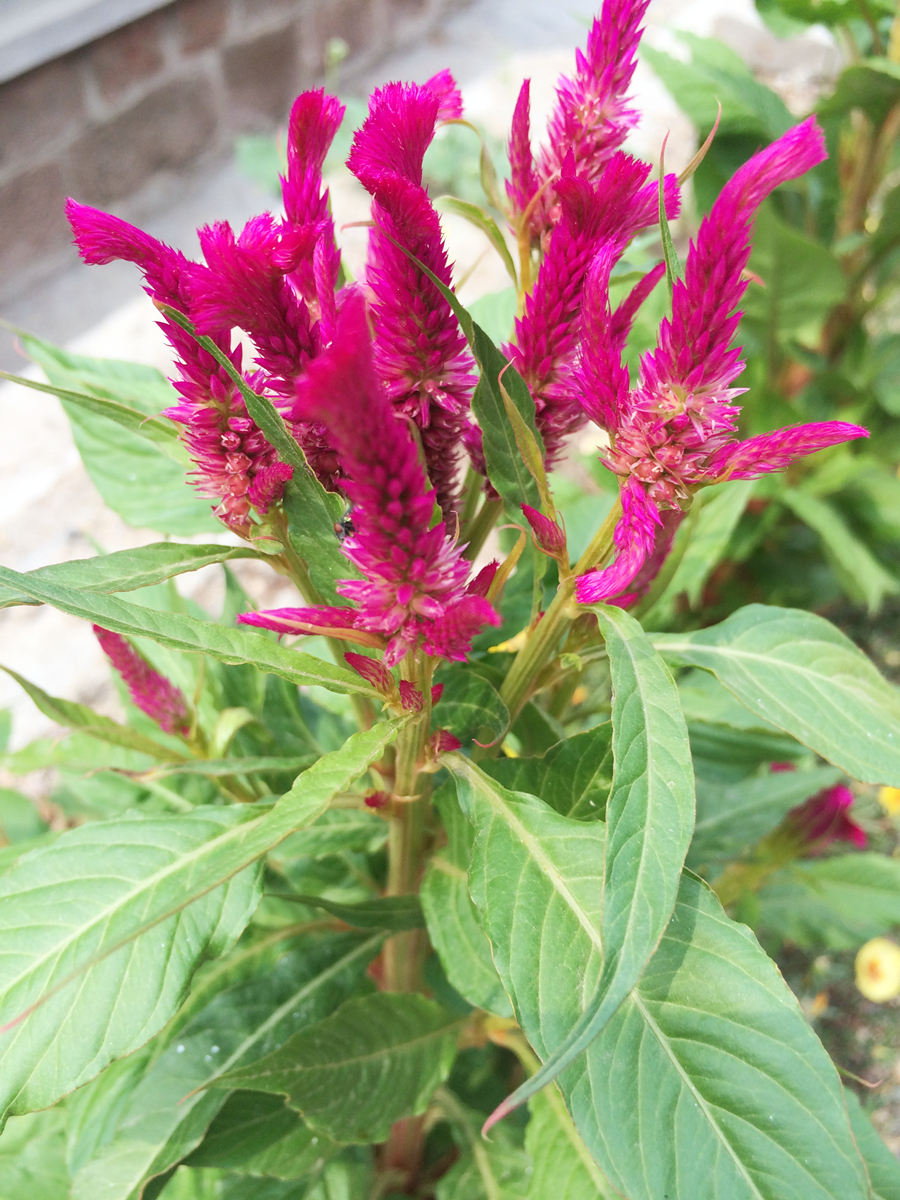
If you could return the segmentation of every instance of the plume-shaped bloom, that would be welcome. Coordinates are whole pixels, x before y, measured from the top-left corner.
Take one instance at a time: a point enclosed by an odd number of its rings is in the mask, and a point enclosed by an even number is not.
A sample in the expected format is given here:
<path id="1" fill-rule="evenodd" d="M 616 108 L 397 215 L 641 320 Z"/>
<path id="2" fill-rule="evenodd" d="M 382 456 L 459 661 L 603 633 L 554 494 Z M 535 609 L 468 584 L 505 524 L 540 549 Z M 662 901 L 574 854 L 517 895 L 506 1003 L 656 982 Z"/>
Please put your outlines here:
<path id="1" fill-rule="evenodd" d="M 340 260 L 329 203 L 329 191 L 323 185 L 322 172 L 325 158 L 346 111 L 338 99 L 320 90 L 303 92 L 292 105 L 287 134 L 287 173 L 281 179 L 285 217 L 282 227 L 279 254 L 281 265 L 287 270 L 289 281 L 316 317 L 324 321 L 330 339 L 334 304 L 334 293 L 340 269 Z"/>
<path id="2" fill-rule="evenodd" d="M 588 420 L 580 398 L 580 384 L 575 370 L 582 334 L 581 310 L 583 289 L 588 270 L 602 244 L 610 248 L 609 269 L 635 232 L 655 221 L 658 210 L 658 185 L 645 183 L 650 167 L 622 153 L 615 153 L 598 183 L 592 184 L 576 176 L 571 155 L 556 189 L 561 215 L 542 262 L 534 290 L 526 298 L 523 316 L 516 320 L 516 343 L 503 348 L 529 387 L 535 403 L 535 422 L 544 439 L 548 467 L 554 464 L 566 438 Z M 666 208 L 670 219 L 678 215 L 679 195 L 674 175 L 666 181 Z"/>
<path id="3" fill-rule="evenodd" d="M 299 388 L 298 406 L 308 419 L 323 422 L 333 440 L 345 478 L 343 485 L 353 505 L 353 532 L 342 541 L 342 550 L 364 578 L 339 582 L 338 591 L 358 607 L 290 610 L 291 631 L 304 632 L 330 627 L 387 640 L 384 662 L 389 667 L 421 644 L 428 654 L 462 660 L 479 628 L 500 620 L 487 600 L 467 591 L 469 566 L 443 522 L 430 526 L 436 498 L 419 458 L 417 445 L 404 421 L 397 419 L 390 398 L 376 377 L 363 300 L 358 294 L 349 296 L 340 313 L 333 346 L 312 362 Z M 246 614 L 242 621 L 286 631 L 285 618 L 279 612 Z"/>
<path id="4" fill-rule="evenodd" d="M 642 21 L 650 0 L 605 0 L 599 15 L 593 22 L 584 52 L 577 50 L 575 78 L 562 77 L 557 86 L 557 101 L 548 125 L 548 139 L 534 163 L 530 144 L 528 81 L 522 86 L 514 114 L 510 144 L 512 176 L 508 191 L 513 210 L 513 224 L 518 228 L 530 206 L 526 224 L 532 236 L 540 237 L 555 224 L 559 216 L 556 182 L 571 155 L 576 176 L 593 183 L 601 178 L 607 163 L 639 118 L 626 96 L 635 70 Z"/>
<path id="5" fill-rule="evenodd" d="M 851 438 L 868 435 L 861 427 L 838 421 L 788 428 L 739 443 L 735 432 L 740 409 L 732 402 L 741 391 L 731 386 L 743 368 L 739 348 L 731 345 L 741 315 L 737 308 L 748 285 L 743 275 L 750 253 L 752 224 L 759 205 L 776 186 L 807 171 L 825 157 L 824 138 L 811 117 L 750 159 L 726 185 L 701 226 L 688 255 L 684 278 L 675 282 L 671 318 L 662 322 L 657 350 L 644 356 L 637 387 L 629 393 L 627 375 L 621 362 L 622 336 L 609 310 L 608 282 L 613 250 L 604 246 L 591 269 L 585 308 L 585 342 L 581 378 L 585 411 L 612 436 L 605 464 L 623 480 L 623 514 L 615 542 L 620 555 L 610 567 L 587 574 L 578 581 L 576 596 L 587 604 L 614 596 L 630 583 L 650 551 L 645 533 L 658 522 L 660 510 L 689 507 L 696 488 L 732 477 L 747 478 L 784 468 L 798 457 Z"/>
<path id="6" fill-rule="evenodd" d="M 203 493 L 219 500 L 214 512 L 224 523 L 244 537 L 251 533 L 250 509 L 254 503 L 262 516 L 280 495 L 290 469 L 279 463 L 275 451 L 248 415 L 239 392 L 225 368 L 187 332 L 166 317 L 159 324 L 176 353 L 178 377 L 172 381 L 182 400 L 164 414 L 184 427 L 184 439 L 195 466 L 194 481 Z M 198 268 L 180 253 L 118 218 L 69 200 L 66 209 L 82 258 L 91 265 L 123 260 L 135 263 L 143 273 L 145 289 L 152 299 L 192 316 L 192 281 Z M 221 329 L 212 335 L 217 346 L 230 360 L 236 371 L 241 369 L 241 347 L 232 348 L 230 332 Z"/>
<path id="7" fill-rule="evenodd" d="M 789 836 L 800 841 L 807 853 L 815 854 L 820 853 L 835 840 L 848 841 L 862 849 L 867 845 L 867 836 L 864 830 L 852 820 L 849 814 L 854 801 L 854 795 L 845 784 L 837 784 L 818 793 L 789 811 L 781 827 Z"/>
<path id="8" fill-rule="evenodd" d="M 372 93 L 368 117 L 356 135 L 347 165 L 374 198 L 372 214 L 375 225 L 370 234 L 366 279 L 374 301 L 376 371 L 386 387 L 399 415 L 411 418 L 420 431 L 427 469 L 445 518 L 454 510 L 459 449 L 476 380 L 460 325 L 440 291 L 404 251 L 418 258 L 445 286 L 450 286 L 451 274 L 438 217 L 422 184 L 422 163 L 442 108 L 446 108 L 451 77 L 447 73 L 441 92 L 422 86 L 393 83 Z"/>
<path id="9" fill-rule="evenodd" d="M 164 732 L 182 735 L 187 734 L 189 727 L 188 707 L 183 694 L 164 676 L 155 670 L 123 636 L 93 624 L 92 629 L 102 649 L 123 680 L 136 706 L 158 724 Z"/>

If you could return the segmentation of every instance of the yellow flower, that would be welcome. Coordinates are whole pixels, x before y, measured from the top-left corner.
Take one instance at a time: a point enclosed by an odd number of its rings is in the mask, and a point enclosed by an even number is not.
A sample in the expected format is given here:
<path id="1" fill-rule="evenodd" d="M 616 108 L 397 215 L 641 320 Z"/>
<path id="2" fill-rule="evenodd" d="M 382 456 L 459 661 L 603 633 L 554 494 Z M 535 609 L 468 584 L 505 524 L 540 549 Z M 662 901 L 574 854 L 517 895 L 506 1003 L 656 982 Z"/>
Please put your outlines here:
<path id="1" fill-rule="evenodd" d="M 900 947 L 886 938 L 876 937 L 862 946 L 856 957 L 856 984 L 861 993 L 868 999 L 877 1003 L 881 1003 L 900 995 Z"/>
<path id="2" fill-rule="evenodd" d="M 877 799 L 887 814 L 892 815 L 896 815 L 900 814 L 900 788 L 885 786 L 880 788 L 877 794 Z"/>

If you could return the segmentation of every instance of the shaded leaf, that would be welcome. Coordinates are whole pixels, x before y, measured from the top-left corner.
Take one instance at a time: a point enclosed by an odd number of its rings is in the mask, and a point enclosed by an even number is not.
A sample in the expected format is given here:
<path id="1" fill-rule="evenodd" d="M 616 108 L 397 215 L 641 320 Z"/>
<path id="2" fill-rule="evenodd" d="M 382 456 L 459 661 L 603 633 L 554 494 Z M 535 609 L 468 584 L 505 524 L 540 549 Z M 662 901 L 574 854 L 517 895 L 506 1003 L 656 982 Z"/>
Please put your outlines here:
<path id="1" fill-rule="evenodd" d="M 459 807 L 454 784 L 449 781 L 435 796 L 434 803 L 441 817 L 447 836 L 447 845 L 439 849 L 432 858 L 421 886 L 420 897 L 430 937 L 451 984 L 472 1005 L 505 1017 L 512 1017 L 512 1009 L 493 962 L 490 942 L 482 927 L 481 918 L 469 895 L 467 874 L 472 856 L 474 832 Z"/>
<path id="2" fill-rule="evenodd" d="M 526 1129 L 525 1147 L 532 1160 L 533 1168 L 527 1194 L 532 1200 L 542 1200 L 546 1197 L 556 1200 L 613 1200 L 614 1194 L 580 1136 L 555 1083 L 531 1098 L 529 1105 L 531 1118 Z"/>
<path id="3" fill-rule="evenodd" d="M 0 1011 L 8 1026 L 0 1038 L 0 1105 L 16 1113 L 47 1106 L 99 1073 L 107 1063 L 141 1045 L 177 1011 L 197 964 L 226 950 L 248 922 L 259 898 L 258 870 L 243 871 L 288 834 L 322 814 L 332 796 L 359 777 L 397 733 L 397 723 L 387 723 L 351 737 L 343 749 L 320 759 L 276 805 L 197 809 L 178 818 L 126 819 L 90 823 L 68 832 L 49 848 L 31 853 L 0 879 Z"/>
<path id="4" fill-rule="evenodd" d="M 217 1084 L 283 1093 L 311 1127 L 346 1143 L 383 1142 L 395 1120 L 423 1112 L 437 1086 L 447 1077 L 455 1054 L 455 1038 L 461 1021 L 431 1001 L 416 994 L 380 993 L 347 1001 L 334 1015 L 293 1036 L 280 1050 L 248 1068 L 222 1075 Z"/>
<path id="5" fill-rule="evenodd" d="M 606 723 L 574 735 L 554 745 L 541 757 L 499 759 L 483 763 L 483 769 L 506 788 L 529 793 L 538 797 L 560 814 L 578 820 L 591 820 L 604 817 L 613 775 L 612 724 Z"/>
<path id="6" fill-rule="evenodd" d="M 498 692 L 488 680 L 470 668 L 454 665 L 438 672 L 434 680 L 445 687 L 440 701 L 433 711 L 433 724 L 436 728 L 447 729 L 462 741 L 466 742 L 478 737 L 481 741 L 496 740 L 504 734 L 509 725 L 509 712 Z"/>
<path id="7" fill-rule="evenodd" d="M 870 1195 L 864 1168 L 853 1141 L 836 1071 L 776 968 L 747 929 L 728 920 L 707 886 L 686 874 L 670 925 L 636 989 L 585 1053 L 559 1080 L 568 1106 L 587 1145 L 615 1190 L 635 1200 L 688 1196 L 696 1200 L 864 1200 Z M 590 939 L 581 931 L 568 952 L 583 962 L 593 956 Z"/>
<path id="8" fill-rule="evenodd" d="M 278 893 L 278 898 L 297 902 L 327 912 L 347 924 L 359 929 L 376 929 L 400 931 L 424 928 L 425 923 L 419 898 L 412 894 L 408 895 L 379 897 L 353 904 L 345 904 L 328 900 L 323 897 L 291 893 Z"/>
<path id="9" fill-rule="evenodd" d="M 66 1163 L 66 1126 L 65 1113 L 57 1108 L 49 1111 L 16 1117 L 8 1121 L 0 1139 L 0 1195 L 9 1200 L 64 1200 L 69 1198 L 70 1178 Z"/>
<path id="10" fill-rule="evenodd" d="M 881 677 L 869 660 L 833 625 L 812 613 L 772 606 L 751 605 L 739 610 L 719 625 L 690 634 L 653 635 L 653 643 L 671 661 L 707 669 L 751 711 L 790 734 L 852 776 L 866 782 L 900 785 L 900 692 Z"/>
<path id="11" fill-rule="evenodd" d="M 867 1168 L 873 1189 L 873 1200 L 900 1200 L 900 1164 L 884 1143 L 861 1106 L 855 1094 L 845 1087 L 844 1096 L 849 1114 L 852 1131 Z"/>

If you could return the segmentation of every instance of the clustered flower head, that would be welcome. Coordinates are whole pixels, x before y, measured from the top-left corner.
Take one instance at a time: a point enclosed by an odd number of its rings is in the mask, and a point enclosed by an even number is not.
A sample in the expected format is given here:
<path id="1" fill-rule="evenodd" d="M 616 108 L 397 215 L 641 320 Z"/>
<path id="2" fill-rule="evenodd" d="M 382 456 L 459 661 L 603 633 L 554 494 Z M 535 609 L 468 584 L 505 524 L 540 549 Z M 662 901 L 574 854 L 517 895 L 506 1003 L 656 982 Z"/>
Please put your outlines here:
<path id="1" fill-rule="evenodd" d="M 862 427 L 836 421 L 791 427 L 738 442 L 736 430 L 740 409 L 732 401 L 742 391 L 731 386 L 743 368 L 739 348 L 731 345 L 741 315 L 737 308 L 748 284 L 743 274 L 750 254 L 752 224 L 758 207 L 776 186 L 809 170 L 825 157 L 824 137 L 811 117 L 749 160 L 724 187 L 690 247 L 684 277 L 674 284 L 671 317 L 662 321 L 657 349 L 643 356 L 637 387 L 630 389 L 621 357 L 625 334 L 609 308 L 609 277 L 618 247 L 606 246 L 593 262 L 586 287 L 584 314 L 585 332 L 581 370 L 582 400 L 586 413 L 611 436 L 606 464 L 621 480 L 622 516 L 615 533 L 616 559 L 610 567 L 587 574 L 578 581 L 576 597 L 588 604 L 618 596 L 632 581 L 653 549 L 665 510 L 687 510 L 698 487 L 729 479 L 746 479 L 783 469 L 800 456 L 868 433 Z"/>
<path id="2" fill-rule="evenodd" d="M 138 652 L 126 638 L 93 624 L 92 629 L 102 649 L 114 667 L 120 674 L 136 706 L 159 725 L 165 732 L 185 736 L 189 730 L 188 706 L 182 693 L 164 676 L 155 670 Z"/>
<path id="3" fill-rule="evenodd" d="M 299 96 L 290 114 L 282 215 L 262 214 L 237 231 L 221 221 L 198 231 L 204 261 L 196 262 L 119 219 L 69 200 L 68 211 L 82 257 L 95 264 L 121 258 L 137 263 L 153 301 L 186 315 L 204 344 L 164 311 L 162 325 L 176 354 L 178 403 L 166 414 L 181 426 L 198 487 L 215 499 L 214 511 L 231 530 L 261 544 L 283 517 L 280 505 L 294 475 L 249 414 L 243 395 L 248 388 L 272 402 L 323 488 L 341 494 L 351 507 L 343 552 L 358 574 L 338 584 L 347 606 L 303 607 L 246 615 L 243 620 L 285 633 L 325 634 L 383 654 L 388 668 L 414 650 L 454 660 L 464 657 L 478 631 L 500 621 L 488 596 L 495 566 L 471 579 L 460 536 L 462 456 L 487 477 L 481 431 L 470 409 L 477 377 L 464 332 L 442 289 L 453 282 L 439 219 L 423 180 L 423 159 L 440 123 L 462 117 L 462 95 L 446 70 L 422 84 L 390 83 L 372 93 L 366 120 L 355 135 L 347 165 L 373 198 L 368 258 L 360 283 L 345 284 L 322 166 L 345 112 L 339 101 L 319 89 Z M 559 460 L 568 438 L 590 418 L 609 435 L 606 464 L 621 480 L 621 516 L 614 534 L 615 559 L 577 580 L 577 600 L 627 603 L 646 588 L 670 548 L 679 521 L 701 485 L 783 469 L 797 457 L 867 432 L 842 422 L 800 426 L 737 441 L 739 351 L 734 345 L 755 212 L 774 187 L 803 173 L 824 157 L 823 137 L 812 119 L 794 128 L 739 169 L 700 226 L 654 351 L 645 356 L 634 389 L 621 357 L 636 312 L 662 277 L 662 263 L 647 272 L 615 310 L 609 301 L 610 278 L 633 237 L 659 220 L 660 187 L 647 179 L 651 168 L 620 149 L 638 117 L 628 98 L 647 0 L 604 0 L 572 77 L 561 79 L 544 146 L 532 151 L 527 80 L 512 117 L 508 216 L 523 266 L 521 314 L 505 354 L 531 391 L 548 468 Z M 525 513 L 540 547 L 567 568 L 564 534 L 554 519 L 527 506 Z M 677 179 L 665 177 L 661 197 L 668 219 L 680 211 Z M 245 368 L 235 329 L 248 335 L 253 362 Z"/>
<path id="4" fill-rule="evenodd" d="M 298 395 L 299 411 L 324 425 L 333 440 L 344 477 L 344 488 L 353 505 L 353 533 L 343 540 L 342 550 L 364 578 L 343 580 L 337 588 L 356 608 L 318 608 L 245 614 L 240 620 L 284 632 L 315 633 L 328 629 L 340 630 L 343 636 L 385 649 L 384 664 L 392 666 L 420 644 L 427 654 L 463 660 L 474 636 L 486 624 L 498 624 L 500 619 L 489 602 L 468 584 L 470 566 L 443 520 L 432 523 L 437 493 L 430 485 L 409 425 L 396 417 L 390 397 L 376 376 L 363 297 L 351 292 L 342 307 L 333 344 L 309 369 Z"/>

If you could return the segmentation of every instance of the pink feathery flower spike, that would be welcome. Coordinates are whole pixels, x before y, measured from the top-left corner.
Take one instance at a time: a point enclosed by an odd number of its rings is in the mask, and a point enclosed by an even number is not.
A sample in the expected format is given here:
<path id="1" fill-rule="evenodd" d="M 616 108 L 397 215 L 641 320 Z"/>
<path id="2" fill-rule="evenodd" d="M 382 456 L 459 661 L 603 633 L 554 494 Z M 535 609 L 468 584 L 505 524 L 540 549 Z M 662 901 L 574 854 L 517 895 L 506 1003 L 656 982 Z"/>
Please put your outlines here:
<path id="1" fill-rule="evenodd" d="M 864 830 L 850 818 L 849 812 L 854 802 L 854 795 L 845 784 L 837 784 L 818 793 L 790 811 L 785 818 L 782 828 L 802 843 L 808 854 L 819 854 L 835 840 L 849 841 L 862 850 L 867 845 L 867 836 Z"/>
<path id="2" fill-rule="evenodd" d="M 213 512 L 230 528 L 244 537 L 251 533 L 250 509 L 254 504 L 262 516 L 280 496 L 291 469 L 278 462 L 276 453 L 247 413 L 241 396 L 225 369 L 182 328 L 166 318 L 159 323 L 176 353 L 178 376 L 172 383 L 183 399 L 164 414 L 184 427 L 183 437 L 195 466 L 194 480 L 200 491 L 220 501 Z M 104 264 L 118 259 L 135 263 L 144 274 L 144 287 L 151 298 L 192 316 L 192 282 L 198 265 L 190 263 L 184 255 L 120 219 L 68 199 L 66 209 L 81 256 L 88 264 Z M 230 332 L 215 332 L 212 339 L 239 372 L 241 367 L 241 347 L 232 349 Z"/>
<path id="3" fill-rule="evenodd" d="M 155 670 L 123 636 L 92 624 L 92 629 L 102 649 L 122 678 L 136 706 L 158 724 L 165 732 L 185 736 L 189 729 L 189 721 L 187 704 L 183 695 L 167 678 Z"/>
<path id="4" fill-rule="evenodd" d="M 399 416 L 411 418 L 420 431 L 427 469 L 445 518 L 456 508 L 458 455 L 476 380 L 463 333 L 448 303 L 428 277 L 408 258 L 404 248 L 422 262 L 447 287 L 452 281 L 438 216 L 422 183 L 422 163 L 441 111 L 458 108 L 458 95 L 447 72 L 437 92 L 429 86 L 392 83 L 372 94 L 367 120 L 356 134 L 347 165 L 374 198 L 366 280 L 372 296 L 375 333 L 374 354 L 377 374 L 385 384 Z"/>
<path id="5" fill-rule="evenodd" d="M 359 293 L 351 293 L 341 309 L 332 346 L 311 363 L 298 391 L 298 408 L 309 420 L 322 421 L 333 441 L 345 476 L 343 486 L 352 503 L 354 532 L 341 543 L 343 552 L 364 578 L 339 582 L 337 590 L 357 608 L 317 608 L 244 614 L 238 620 L 284 632 L 319 632 L 326 627 L 346 630 L 340 636 L 362 635 L 387 640 L 384 662 L 389 668 L 418 646 L 436 656 L 462 661 L 478 631 L 486 624 L 496 625 L 501 620 L 487 600 L 468 589 L 469 564 L 442 521 L 430 528 L 435 499 L 407 424 L 398 419 L 389 396 L 376 377 L 364 303 Z"/>
<path id="6" fill-rule="evenodd" d="M 334 295 L 340 268 L 340 253 L 336 243 L 334 227 L 329 205 L 329 191 L 323 186 L 322 172 L 325 159 L 345 114 L 345 108 L 338 99 L 320 90 L 303 92 L 292 105 L 287 136 L 288 173 L 281 178 L 285 215 L 279 252 L 281 264 L 288 273 L 289 281 L 317 317 L 328 325 L 327 336 L 330 340 L 333 319 Z"/>
<path id="7" fill-rule="evenodd" d="M 555 184 L 569 155 L 573 158 L 575 175 L 592 183 L 599 180 L 608 161 L 639 119 L 627 96 L 636 65 L 642 22 L 650 0 L 605 0 L 600 13 L 591 26 L 585 53 L 577 50 L 575 78 L 562 77 L 557 86 L 557 103 L 548 125 L 548 144 L 540 150 L 535 165 L 530 145 L 528 80 L 523 84 L 513 118 L 510 146 L 512 176 L 508 191 L 513 209 L 513 222 L 516 226 L 532 204 L 527 225 L 533 237 L 539 237 L 555 225 L 559 215 Z"/>
<path id="8" fill-rule="evenodd" d="M 684 279 L 675 282 L 671 318 L 662 322 L 657 350 L 643 356 L 638 384 L 632 392 L 621 359 L 622 329 L 609 312 L 608 281 L 614 253 L 608 245 L 599 252 L 586 283 L 584 311 L 585 335 L 581 374 L 584 411 L 612 437 L 605 464 L 623 480 L 623 514 L 614 539 L 619 554 L 611 566 L 580 577 L 575 594 L 581 603 L 592 603 L 615 596 L 629 585 L 653 547 L 649 533 L 659 522 L 660 510 L 689 508 L 696 488 L 731 478 L 750 478 L 785 468 L 798 457 L 869 433 L 860 426 L 834 421 L 787 428 L 738 443 L 736 430 L 739 407 L 732 402 L 742 391 L 731 386 L 743 368 L 739 349 L 731 344 L 741 315 L 738 308 L 748 282 L 742 277 L 750 254 L 752 224 L 759 205 L 777 185 L 800 175 L 825 158 L 824 139 L 813 117 L 792 129 L 741 167 L 726 185 L 702 224 L 688 255 Z"/>
<path id="9" fill-rule="evenodd" d="M 601 244 L 618 244 L 620 255 L 635 232 L 656 221 L 658 210 L 658 185 L 644 185 L 651 168 L 620 152 L 614 155 L 597 185 L 576 177 L 571 154 L 556 189 L 561 215 L 542 262 L 534 290 L 526 298 L 523 316 L 516 320 L 516 343 L 503 348 L 523 378 L 534 399 L 536 424 L 543 437 L 548 468 L 558 459 L 566 438 L 585 424 L 588 418 L 581 403 L 580 388 L 575 366 L 582 334 L 581 312 L 582 294 L 587 272 Z M 674 176 L 666 178 L 666 209 L 671 220 L 679 213 L 679 194 Z"/>

